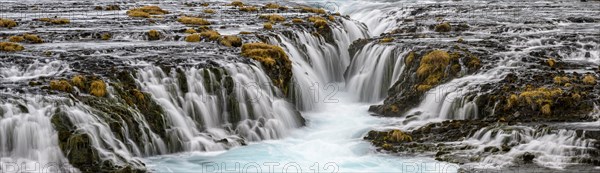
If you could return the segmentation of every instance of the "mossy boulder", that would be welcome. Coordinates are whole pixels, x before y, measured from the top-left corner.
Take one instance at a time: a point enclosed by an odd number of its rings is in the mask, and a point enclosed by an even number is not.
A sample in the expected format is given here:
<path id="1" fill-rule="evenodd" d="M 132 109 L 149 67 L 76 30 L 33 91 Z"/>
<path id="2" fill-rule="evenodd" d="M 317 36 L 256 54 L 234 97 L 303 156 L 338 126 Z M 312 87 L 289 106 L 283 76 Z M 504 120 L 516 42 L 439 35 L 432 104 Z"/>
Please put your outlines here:
<path id="1" fill-rule="evenodd" d="M 248 43 L 242 45 L 242 56 L 248 57 L 260 62 L 271 79 L 274 85 L 281 89 L 285 95 L 288 93 L 289 86 L 289 82 L 291 82 L 292 76 L 292 63 L 291 61 L 285 52 L 281 47 L 264 43 Z"/>

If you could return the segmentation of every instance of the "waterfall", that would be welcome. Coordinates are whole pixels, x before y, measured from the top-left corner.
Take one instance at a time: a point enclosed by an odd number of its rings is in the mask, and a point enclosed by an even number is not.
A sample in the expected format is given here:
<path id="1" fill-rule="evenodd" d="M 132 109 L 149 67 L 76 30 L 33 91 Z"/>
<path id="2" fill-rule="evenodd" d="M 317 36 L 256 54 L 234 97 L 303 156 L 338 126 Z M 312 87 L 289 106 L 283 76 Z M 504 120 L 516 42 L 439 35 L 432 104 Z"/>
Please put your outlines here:
<path id="1" fill-rule="evenodd" d="M 223 68 L 177 68 L 168 73 L 153 65 L 139 71 L 138 80 L 144 91 L 151 93 L 154 100 L 162 106 L 166 113 L 170 141 L 182 144 L 181 149 L 169 148 L 173 151 L 212 151 L 230 148 L 226 143 L 214 142 L 224 140 L 229 142 L 234 146 L 243 144 L 243 140 L 254 141 L 283 138 L 291 129 L 302 126 L 303 122 L 294 106 L 281 97 L 280 91 L 272 85 L 267 75 L 257 66 L 235 63 L 233 64 L 223 64 Z"/>
<path id="2" fill-rule="evenodd" d="M 495 147 L 499 148 L 506 147 L 510 147 L 510 152 L 499 154 L 494 154 L 483 158 L 481 165 L 484 168 L 509 166 L 514 164 L 514 159 L 522 156 L 523 154 L 528 153 L 535 155 L 534 162 L 547 167 L 560 169 L 572 162 L 571 158 L 576 156 L 584 158 L 590 157 L 590 153 L 595 149 L 593 145 L 594 140 L 581 138 L 574 130 L 553 130 L 546 128 L 539 129 L 523 126 L 509 126 L 497 128 L 484 128 L 479 130 L 470 138 L 462 142 L 473 146 L 477 146 L 476 152 L 483 152 L 486 147 Z"/>
<path id="3" fill-rule="evenodd" d="M 34 78 L 53 76 L 62 74 L 67 71 L 69 71 L 69 67 L 65 65 L 64 61 L 57 60 L 46 63 L 37 60 L 23 68 L 22 68 L 17 65 L 15 65 L 8 67 L 0 67 L 0 81 L 8 81 L 12 82 L 22 80 L 36 79 Z"/>
<path id="4" fill-rule="evenodd" d="M 356 54 L 347 70 L 346 75 L 347 90 L 358 95 L 356 100 L 367 102 L 377 102 L 384 98 L 387 94 L 387 90 L 397 81 L 404 69 L 404 63 L 403 59 L 409 51 L 403 50 L 399 46 L 374 43 L 368 43 Z"/>
<path id="5" fill-rule="evenodd" d="M 333 43 L 327 41 L 324 37 L 315 35 L 305 31 L 298 31 L 288 34 L 277 34 L 277 38 L 271 38 L 269 41 L 273 44 L 279 45 L 285 49 L 293 64 L 293 89 L 290 96 L 298 108 L 302 110 L 311 110 L 318 109 L 318 103 L 327 101 L 327 95 L 332 94 L 331 87 L 337 88 L 332 92 L 336 92 L 339 87 L 337 83 L 344 81 L 344 73 L 350 62 L 350 57 L 348 49 L 354 40 L 367 37 L 366 27 L 356 22 L 341 17 L 340 23 L 332 22 L 330 26 L 333 38 Z"/>
<path id="6" fill-rule="evenodd" d="M 46 101 L 47 98 L 28 96 L 23 99 L 3 99 L 0 103 L 0 164 L 0 170 L 7 171 L 29 170 L 43 172 L 72 172 L 76 171 L 69 163 L 59 147 L 57 133 L 54 129 L 50 121 L 50 117 L 57 108 Z"/>

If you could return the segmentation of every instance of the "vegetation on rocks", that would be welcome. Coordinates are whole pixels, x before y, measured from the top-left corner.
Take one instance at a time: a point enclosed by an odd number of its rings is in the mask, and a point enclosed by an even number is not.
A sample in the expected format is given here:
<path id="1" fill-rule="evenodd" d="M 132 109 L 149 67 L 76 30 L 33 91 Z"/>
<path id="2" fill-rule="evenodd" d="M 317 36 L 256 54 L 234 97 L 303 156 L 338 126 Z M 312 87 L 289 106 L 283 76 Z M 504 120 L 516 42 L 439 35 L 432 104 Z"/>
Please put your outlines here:
<path id="1" fill-rule="evenodd" d="M 393 41 L 395 39 L 390 37 L 386 37 L 381 39 L 380 38 L 379 43 L 388 43 Z"/>
<path id="2" fill-rule="evenodd" d="M 65 18 L 39 18 L 41 19 L 37 19 L 40 21 L 49 23 L 54 24 L 58 24 L 56 25 L 63 24 L 69 24 L 70 22 L 70 20 Z"/>
<path id="3" fill-rule="evenodd" d="M 447 51 L 439 50 L 435 50 L 428 53 L 424 56 L 421 59 L 420 65 L 416 73 L 419 78 L 423 79 L 423 82 L 417 86 L 417 91 L 423 92 L 428 90 L 439 83 L 441 79 L 445 76 L 445 71 L 446 67 L 450 64 L 450 56 Z"/>
<path id="4" fill-rule="evenodd" d="M 289 89 L 288 85 L 292 78 L 292 63 L 291 61 L 285 52 L 281 47 L 264 43 L 248 43 L 242 45 L 242 56 L 248 57 L 253 59 L 259 62 L 264 66 L 267 73 L 271 79 L 274 85 L 278 87 L 287 95 Z"/>
<path id="5" fill-rule="evenodd" d="M 292 22 L 295 23 L 304 23 L 304 20 L 303 20 L 299 18 L 296 18 L 292 19 Z"/>
<path id="6" fill-rule="evenodd" d="M 282 22 L 286 20 L 286 18 L 280 15 L 275 14 L 272 14 L 268 15 L 263 15 L 259 16 L 260 19 L 264 19 L 269 21 L 270 22 L 276 23 L 277 22 Z"/>
<path id="7" fill-rule="evenodd" d="M 17 24 L 14 20 L 2 18 L 0 18 L 0 27 L 10 28 L 18 26 L 17 25 Z"/>
<path id="8" fill-rule="evenodd" d="M 32 34 L 24 34 L 23 36 L 25 40 L 29 41 L 31 43 L 43 43 L 44 41 L 40 38 L 39 37 L 39 36 Z"/>
<path id="9" fill-rule="evenodd" d="M 242 46 L 242 39 L 240 37 L 233 35 L 227 35 L 229 36 L 225 36 L 221 39 L 220 43 L 225 46 L 230 47 L 238 47 Z"/>
<path id="10" fill-rule="evenodd" d="M 206 30 L 208 31 L 204 31 L 200 33 L 200 36 L 211 41 L 214 41 L 219 40 L 220 36 L 220 33 L 216 31 L 212 30 Z"/>
<path id="11" fill-rule="evenodd" d="M 181 16 L 177 21 L 183 24 L 190 25 L 209 25 L 212 24 L 208 21 L 202 18 L 190 17 L 185 16 Z"/>
<path id="12" fill-rule="evenodd" d="M 52 90 L 60 91 L 69 93 L 72 92 L 73 88 L 71 84 L 66 80 L 52 80 L 49 85 Z"/>
<path id="13" fill-rule="evenodd" d="M 300 7 L 301 11 L 303 12 L 310 13 L 325 14 L 326 14 L 326 11 L 323 9 L 318 8 L 306 7 Z"/>
<path id="14" fill-rule="evenodd" d="M 13 52 L 17 51 L 21 51 L 25 49 L 24 48 L 22 45 L 16 43 L 8 42 L 0 42 L 0 51 Z"/>
<path id="15" fill-rule="evenodd" d="M 162 35 L 156 30 L 151 30 L 149 31 L 148 31 L 147 35 L 149 40 L 158 40 L 160 39 L 160 35 Z"/>
<path id="16" fill-rule="evenodd" d="M 185 30 L 184 33 L 191 34 L 197 33 L 197 31 L 196 30 L 192 28 L 189 28 Z"/>
<path id="17" fill-rule="evenodd" d="M 243 6 L 245 7 L 240 7 L 239 10 L 245 12 L 251 12 L 258 11 L 258 8 L 257 8 L 253 6 Z"/>
<path id="18" fill-rule="evenodd" d="M 281 6 L 279 4 L 273 3 L 267 3 L 264 7 L 268 9 L 279 9 Z"/>
<path id="19" fill-rule="evenodd" d="M 586 74 L 582 80 L 585 84 L 590 85 L 595 85 L 597 83 L 596 78 L 594 75 L 588 74 L 587 76 Z"/>
<path id="20" fill-rule="evenodd" d="M 272 30 L 273 28 L 273 24 L 268 22 L 263 24 L 263 28 L 267 30 Z"/>
<path id="21" fill-rule="evenodd" d="M 105 33 L 101 34 L 101 39 L 104 40 L 110 40 L 112 37 L 113 36 L 109 33 Z"/>
<path id="22" fill-rule="evenodd" d="M 240 7 L 244 6 L 244 3 L 240 1 L 233 1 L 230 5 L 238 7 Z"/>
<path id="23" fill-rule="evenodd" d="M 9 38 L 9 42 L 14 42 L 16 43 L 21 42 L 25 40 L 23 36 L 10 36 Z"/>
<path id="24" fill-rule="evenodd" d="M 186 35 L 185 41 L 188 42 L 200 42 L 201 38 L 199 34 L 191 34 L 187 36 Z"/>
<path id="25" fill-rule="evenodd" d="M 107 87 L 104 81 L 102 80 L 95 80 L 91 83 L 89 91 L 91 93 L 89 94 L 99 97 L 104 97 L 107 93 Z"/>
<path id="26" fill-rule="evenodd" d="M 442 23 L 441 23 L 435 26 L 434 30 L 437 32 L 450 32 L 451 30 L 451 26 L 448 22 L 444 22 Z"/>
<path id="27" fill-rule="evenodd" d="M 150 18 L 152 14 L 153 15 L 161 15 L 168 14 L 169 12 L 160 8 L 161 7 L 155 6 L 143 6 L 143 7 L 131 9 L 126 12 L 127 15 L 131 17 L 135 17 Z"/>
<path id="28" fill-rule="evenodd" d="M 202 11 L 205 13 L 210 14 L 214 14 L 215 12 L 215 10 L 210 9 L 206 9 Z"/>

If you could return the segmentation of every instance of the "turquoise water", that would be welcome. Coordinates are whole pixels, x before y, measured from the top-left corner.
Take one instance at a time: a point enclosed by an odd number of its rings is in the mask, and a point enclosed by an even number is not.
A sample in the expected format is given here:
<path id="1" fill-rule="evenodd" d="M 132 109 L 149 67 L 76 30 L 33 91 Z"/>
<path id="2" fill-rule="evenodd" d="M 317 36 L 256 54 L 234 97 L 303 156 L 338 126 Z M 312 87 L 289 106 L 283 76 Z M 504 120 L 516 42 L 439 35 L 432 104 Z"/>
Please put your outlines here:
<path id="1" fill-rule="evenodd" d="M 146 158 L 147 165 L 151 170 L 159 172 L 457 172 L 458 165 L 438 162 L 429 157 L 410 156 L 397 156 L 379 153 L 366 141 L 361 138 L 371 129 L 386 124 L 386 120 L 369 115 L 368 110 L 369 104 L 352 102 L 347 93 L 337 93 L 334 99 L 338 103 L 322 103 L 324 108 L 313 112 L 303 112 L 303 116 L 307 119 L 307 126 L 292 132 L 289 137 L 279 140 L 264 141 L 220 152 L 202 152 L 186 153 Z"/>

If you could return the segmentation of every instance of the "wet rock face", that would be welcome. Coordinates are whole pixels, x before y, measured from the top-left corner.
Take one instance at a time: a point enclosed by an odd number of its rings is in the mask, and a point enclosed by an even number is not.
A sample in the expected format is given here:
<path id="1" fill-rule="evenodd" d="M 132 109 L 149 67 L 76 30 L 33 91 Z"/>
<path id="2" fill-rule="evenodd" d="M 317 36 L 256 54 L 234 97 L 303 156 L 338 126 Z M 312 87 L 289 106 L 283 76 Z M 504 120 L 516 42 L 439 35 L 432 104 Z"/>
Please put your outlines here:
<path id="1" fill-rule="evenodd" d="M 69 110 L 59 109 L 52 115 L 51 122 L 58 134 L 60 148 L 70 164 L 83 172 L 146 172 L 145 165 L 137 157 L 179 152 L 183 150 L 183 142 L 171 137 L 177 133 L 176 128 L 170 126 L 165 111 L 149 92 L 144 92 L 135 77 L 138 71 L 152 65 L 160 67 L 165 73 L 174 74 L 178 88 L 169 88 L 169 91 L 178 90 L 184 93 L 194 89 L 189 87 L 184 69 L 201 68 L 224 76 L 217 76 L 219 82 L 205 84 L 209 93 L 218 93 L 215 88 L 225 88 L 224 102 L 227 107 L 217 109 L 228 109 L 227 119 L 232 123 L 224 126 L 230 128 L 243 121 L 238 105 L 240 101 L 235 98 L 233 76 L 223 75 L 223 64 L 246 64 L 265 71 L 271 79 L 273 85 L 285 94 L 292 77 L 291 64 L 284 51 L 266 51 L 268 55 L 276 55 L 276 64 L 265 63 L 249 56 L 243 56 L 242 45 L 246 43 L 266 42 L 276 34 L 305 31 L 321 37 L 328 42 L 335 43 L 329 25 L 341 18 L 316 9 L 310 10 L 290 7 L 262 8 L 263 4 L 246 4 L 246 7 L 256 7 L 251 10 L 222 3 L 195 3 L 151 1 L 119 3 L 115 4 L 108 2 L 86 2 L 65 4 L 47 1 L 48 2 L 6 3 L 15 13 L 30 14 L 45 11 L 53 11 L 42 19 L 15 17 L 14 22 L 2 19 L 0 41 L 3 45 L 0 51 L 0 69 L 8 71 L 26 69 L 15 74 L 0 72 L 0 90 L 17 94 L 34 94 L 42 96 L 55 96 L 72 100 L 69 106 L 83 106 L 108 127 L 114 141 L 122 142 L 124 148 L 132 152 L 133 159 L 116 154 L 117 147 L 102 151 L 93 145 L 94 136 L 72 121 L 74 117 Z M 272 19 L 261 18 L 260 14 L 281 14 L 283 18 L 273 22 L 271 30 L 255 29 Z M 246 143 L 245 139 L 214 139 L 214 142 L 227 146 Z M 164 140 L 164 150 L 159 146 L 149 146 L 148 140 Z M 186 36 L 198 34 L 198 40 L 186 43 Z M 108 152 L 117 159 L 109 159 L 101 152 Z M 296 110 L 296 118 L 304 125 L 304 120 Z M 26 39 L 34 33 L 37 39 Z M 134 147 L 142 150 L 135 154 Z M 46 71 L 33 71 L 43 67 Z M 62 15 L 75 13 L 84 15 Z M 11 40 L 21 43 L 7 43 Z M 264 57 L 259 54 L 254 57 Z"/>
<path id="2" fill-rule="evenodd" d="M 473 144 L 464 141 L 474 137 L 479 130 L 499 126 L 508 126 L 512 128 L 528 127 L 537 134 L 554 135 L 561 134 L 582 140 L 591 140 L 590 145 L 596 147 L 588 147 L 574 155 L 565 151 L 562 156 L 573 158 L 562 160 L 566 163 L 582 163 L 594 165 L 594 161 L 598 159 L 598 149 L 594 130 L 582 127 L 573 122 L 597 122 L 600 91 L 598 67 L 600 60 L 600 32 L 587 29 L 600 27 L 599 18 L 589 12 L 588 8 L 598 8 L 598 3 L 560 3 L 536 4 L 525 2 L 508 1 L 509 7 L 494 2 L 484 5 L 469 4 L 469 1 L 456 2 L 426 5 L 421 4 L 411 5 L 395 12 L 407 15 L 397 19 L 397 26 L 377 38 L 356 41 L 350 48 L 350 52 L 358 52 L 365 44 L 376 43 L 396 46 L 401 50 L 410 50 L 403 58 L 405 65 L 403 74 L 389 89 L 383 104 L 371 106 L 370 110 L 375 116 L 398 117 L 404 121 L 394 125 L 401 126 L 406 133 L 412 136 L 413 142 L 395 143 L 386 140 L 387 132 L 371 131 L 364 137 L 383 151 L 404 153 L 429 152 L 439 160 L 457 163 L 481 162 L 494 163 L 495 157 L 508 156 L 515 159 L 510 163 L 525 164 L 529 163 L 540 164 L 545 151 L 521 150 L 523 146 L 534 145 L 524 142 L 511 143 L 519 140 L 512 138 L 503 145 L 482 147 L 469 152 L 484 144 Z M 410 126 L 412 122 L 429 120 L 434 118 L 444 119 L 445 121 L 416 126 Z M 571 125 L 548 128 L 544 126 L 557 123 L 571 123 Z M 436 53 L 438 58 L 427 57 L 435 50 L 445 51 Z M 514 11 L 511 15 L 490 11 Z M 479 9 L 490 13 L 478 13 Z M 476 157 L 464 156 L 475 153 Z M 392 40 L 385 43 L 380 40 Z M 566 14 L 562 11 L 575 12 Z M 429 106 L 436 103 L 440 106 Z M 489 133 L 494 136 L 500 133 Z"/>

